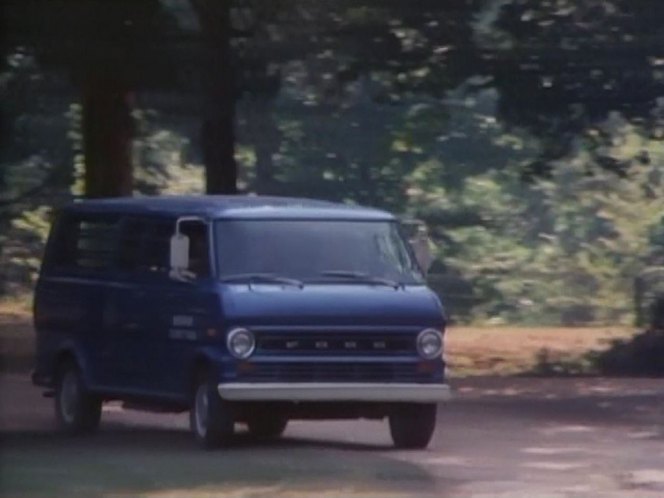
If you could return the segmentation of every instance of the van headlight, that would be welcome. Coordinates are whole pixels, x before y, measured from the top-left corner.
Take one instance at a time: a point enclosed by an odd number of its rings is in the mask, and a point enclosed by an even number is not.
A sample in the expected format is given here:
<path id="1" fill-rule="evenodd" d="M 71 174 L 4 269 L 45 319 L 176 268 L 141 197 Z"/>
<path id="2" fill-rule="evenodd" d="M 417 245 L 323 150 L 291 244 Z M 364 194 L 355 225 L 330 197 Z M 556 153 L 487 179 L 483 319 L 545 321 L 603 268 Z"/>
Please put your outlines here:
<path id="1" fill-rule="evenodd" d="M 425 329 L 418 334 L 416 341 L 417 350 L 421 357 L 429 360 L 437 358 L 442 355 L 443 347 L 443 337 L 442 333 L 434 329 Z"/>
<path id="2" fill-rule="evenodd" d="M 256 345 L 254 334 L 250 330 L 242 328 L 237 328 L 232 330 L 228 333 L 226 342 L 228 350 L 233 356 L 239 359 L 246 359 L 253 353 Z"/>

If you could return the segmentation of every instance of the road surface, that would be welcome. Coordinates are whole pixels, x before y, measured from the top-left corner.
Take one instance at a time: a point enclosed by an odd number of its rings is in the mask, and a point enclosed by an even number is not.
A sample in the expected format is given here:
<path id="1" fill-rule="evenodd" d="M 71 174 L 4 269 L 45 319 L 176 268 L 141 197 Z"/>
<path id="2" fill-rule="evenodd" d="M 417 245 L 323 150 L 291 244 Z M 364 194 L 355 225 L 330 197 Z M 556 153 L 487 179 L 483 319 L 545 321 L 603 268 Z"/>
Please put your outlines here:
<path id="1" fill-rule="evenodd" d="M 51 400 L 43 398 L 24 375 L 0 376 L 0 496 L 5 497 L 212 497 L 375 497 L 556 498 L 583 498 L 664 497 L 664 379 L 557 379 L 487 378 L 458 380 L 455 386 L 456 400 L 441 407 L 435 439 L 426 451 L 400 451 L 391 449 L 387 423 L 371 421 L 327 422 L 291 422 L 282 440 L 260 445 L 240 435 L 234 447 L 207 453 L 197 448 L 188 433 L 186 415 L 156 415 L 124 410 L 112 404 L 104 408 L 101 432 L 87 438 L 68 438 L 53 432 Z"/>

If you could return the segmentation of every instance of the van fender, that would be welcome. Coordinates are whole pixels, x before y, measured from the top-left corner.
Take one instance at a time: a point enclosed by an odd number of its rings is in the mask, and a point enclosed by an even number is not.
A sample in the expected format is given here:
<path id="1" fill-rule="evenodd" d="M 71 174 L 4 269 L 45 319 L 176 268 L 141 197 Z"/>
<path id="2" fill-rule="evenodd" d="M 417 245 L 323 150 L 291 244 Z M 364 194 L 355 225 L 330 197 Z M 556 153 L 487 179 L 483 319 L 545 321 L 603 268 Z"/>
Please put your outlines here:
<path id="1" fill-rule="evenodd" d="M 229 356 L 222 353 L 218 347 L 207 346 L 203 346 L 194 351 L 189 361 L 187 379 L 187 388 L 190 395 L 200 371 L 204 369 L 216 378 L 220 378 L 224 367 L 224 363 L 228 362 Z"/>
<path id="2" fill-rule="evenodd" d="M 54 384 L 59 364 L 65 357 L 71 357 L 76 363 L 80 370 L 84 383 L 89 388 L 92 384 L 90 376 L 89 361 L 82 348 L 79 344 L 74 341 L 68 340 L 63 343 L 56 351 L 53 357 L 51 368 L 51 374 Z"/>

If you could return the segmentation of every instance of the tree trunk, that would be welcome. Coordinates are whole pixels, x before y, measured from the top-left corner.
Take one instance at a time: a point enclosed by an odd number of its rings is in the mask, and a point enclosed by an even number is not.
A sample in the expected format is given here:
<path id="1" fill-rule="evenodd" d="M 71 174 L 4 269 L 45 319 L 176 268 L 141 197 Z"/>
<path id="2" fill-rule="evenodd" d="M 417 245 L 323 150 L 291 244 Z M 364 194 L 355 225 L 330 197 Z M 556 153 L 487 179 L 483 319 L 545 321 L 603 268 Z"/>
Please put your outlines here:
<path id="1" fill-rule="evenodd" d="M 255 171 L 255 180 L 254 187 L 257 194 L 279 194 L 276 190 L 278 186 L 275 180 L 273 155 L 279 151 L 281 135 L 274 117 L 271 99 L 259 97 L 251 105 L 248 118 L 249 122 L 248 130 L 250 142 L 253 144 L 256 158 Z"/>
<path id="2" fill-rule="evenodd" d="M 111 77 L 98 76 L 86 78 L 84 83 L 83 112 L 83 133 L 85 164 L 85 196 L 91 198 L 100 197 L 131 196 L 133 188 L 133 176 L 131 156 L 132 123 L 128 89 L 122 82 Z"/>
<path id="3" fill-rule="evenodd" d="M 192 4 L 197 12 L 203 35 L 205 55 L 205 65 L 203 69 L 205 90 L 205 107 L 201 133 L 201 143 L 206 175 L 206 193 L 211 194 L 237 194 L 237 166 L 234 155 L 235 147 L 235 132 L 234 128 L 235 110 L 235 84 L 231 45 L 231 35 L 230 0 L 193 0 Z"/>

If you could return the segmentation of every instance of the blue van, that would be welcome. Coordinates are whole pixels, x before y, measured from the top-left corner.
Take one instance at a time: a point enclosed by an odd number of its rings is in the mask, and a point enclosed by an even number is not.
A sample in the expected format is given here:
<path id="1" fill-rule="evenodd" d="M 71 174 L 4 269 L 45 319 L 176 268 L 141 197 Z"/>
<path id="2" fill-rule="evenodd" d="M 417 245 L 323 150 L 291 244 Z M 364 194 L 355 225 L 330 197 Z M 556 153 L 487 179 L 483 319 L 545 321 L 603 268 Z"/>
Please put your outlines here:
<path id="1" fill-rule="evenodd" d="M 103 401 L 119 400 L 136 409 L 190 412 L 190 426 L 197 440 L 206 448 L 228 444 L 237 422 L 246 424 L 251 434 L 262 438 L 279 437 L 290 419 L 387 418 L 394 445 L 403 448 L 426 448 L 435 428 L 437 403 L 449 397 L 442 354 L 445 319 L 440 300 L 426 287 L 422 270 L 395 217 L 383 211 L 312 200 L 237 196 L 94 199 L 71 204 L 60 211 L 51 230 L 35 294 L 34 310 L 37 350 L 33 382 L 53 396 L 59 427 L 70 433 L 88 432 L 98 428 Z"/>

